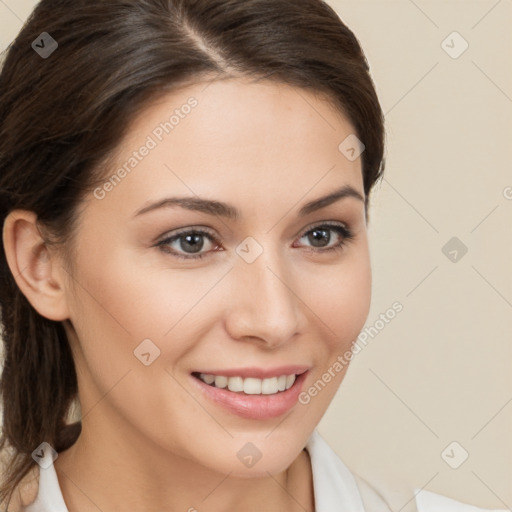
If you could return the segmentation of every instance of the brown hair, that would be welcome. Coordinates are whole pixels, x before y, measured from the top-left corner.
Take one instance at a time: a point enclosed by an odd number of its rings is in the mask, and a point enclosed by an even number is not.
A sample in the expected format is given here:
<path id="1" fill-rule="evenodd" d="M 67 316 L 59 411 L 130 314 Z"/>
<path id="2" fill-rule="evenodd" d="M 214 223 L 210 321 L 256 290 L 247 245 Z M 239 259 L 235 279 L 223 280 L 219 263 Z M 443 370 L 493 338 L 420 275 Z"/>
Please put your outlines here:
<path id="1" fill-rule="evenodd" d="M 357 39 L 327 4 L 317 0 L 41 0 L 6 53 L 0 77 L 0 219 L 2 226 L 8 213 L 17 208 L 34 211 L 50 243 L 70 245 L 75 229 L 79 202 L 101 180 L 104 164 L 120 143 L 132 119 L 154 98 L 204 76 L 244 76 L 277 81 L 323 94 L 351 122 L 366 149 L 361 156 L 367 207 L 369 192 L 384 170 L 384 119 L 370 74 L 368 64 Z M 39 315 L 18 288 L 8 266 L 3 245 L 0 251 L 0 303 L 5 357 L 0 389 L 3 406 L 3 427 L 0 449 L 11 451 L 4 480 L 0 486 L 0 503 L 10 500 L 13 491 L 35 463 L 30 453 L 44 440 L 60 452 L 75 443 L 81 429 L 80 422 L 66 424 L 69 408 L 77 398 L 77 381 L 73 359 L 63 325 Z M 59 44 L 53 53 L 44 59 L 32 45 L 45 31 Z"/>

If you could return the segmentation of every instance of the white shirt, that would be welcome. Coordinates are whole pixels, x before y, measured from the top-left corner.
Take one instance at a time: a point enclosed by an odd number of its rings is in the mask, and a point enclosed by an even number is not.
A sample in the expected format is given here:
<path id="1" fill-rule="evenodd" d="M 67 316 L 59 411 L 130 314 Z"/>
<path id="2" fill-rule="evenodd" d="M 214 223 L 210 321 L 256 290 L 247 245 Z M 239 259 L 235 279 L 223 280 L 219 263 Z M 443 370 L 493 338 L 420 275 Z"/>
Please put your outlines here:
<path id="1" fill-rule="evenodd" d="M 309 439 L 305 448 L 308 452 L 311 460 L 315 506 L 315 512 L 391 512 L 390 508 L 381 496 L 360 477 L 352 473 L 315 429 Z M 39 467 L 39 485 L 35 501 L 25 508 L 25 512 L 68 512 L 59 484 L 54 465 L 50 463 L 47 468 Z M 504 510 L 496 510 L 492 511 L 471 506 L 425 490 L 414 489 L 415 501 L 418 512 L 507 512 Z M 46 465 L 43 458 L 42 464 Z"/>

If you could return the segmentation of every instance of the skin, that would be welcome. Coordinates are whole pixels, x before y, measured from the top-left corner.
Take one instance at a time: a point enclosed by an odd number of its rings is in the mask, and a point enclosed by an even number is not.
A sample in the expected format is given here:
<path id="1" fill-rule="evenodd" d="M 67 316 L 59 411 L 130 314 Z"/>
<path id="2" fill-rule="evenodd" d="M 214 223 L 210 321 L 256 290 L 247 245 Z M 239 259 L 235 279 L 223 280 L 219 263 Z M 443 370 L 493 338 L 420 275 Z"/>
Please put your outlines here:
<path id="1" fill-rule="evenodd" d="M 100 200 L 89 194 L 83 203 L 71 262 L 55 247 L 45 247 L 30 211 L 12 211 L 3 228 L 9 264 L 24 295 L 43 316 L 64 322 L 76 363 L 82 412 L 82 434 L 72 447 L 58 456 L 55 465 L 63 495 L 70 511 L 175 510 L 313 511 L 314 503 L 310 460 L 304 446 L 332 400 L 346 372 L 346 366 L 306 405 L 297 403 L 290 412 L 270 420 L 247 420 L 227 411 L 202 396 L 191 384 L 190 372 L 197 369 L 304 364 L 311 368 L 303 389 L 308 389 L 352 344 L 363 327 L 370 307 L 371 272 L 364 202 L 349 196 L 302 218 L 297 215 L 301 205 L 349 184 L 364 197 L 361 158 L 349 162 L 337 147 L 354 130 L 349 121 L 318 95 L 283 84 L 237 78 L 187 86 L 153 102 L 132 124 L 115 157 L 117 166 L 122 165 L 168 115 L 194 95 L 199 104 L 118 184 Z M 160 198 L 179 195 L 214 199 L 231 204 L 242 212 L 239 221 L 174 207 L 162 208 L 134 218 L 135 211 Z M 209 228 L 222 250 L 212 251 L 217 244 L 205 236 L 202 259 L 185 260 L 154 245 L 160 240 L 190 226 Z M 340 250 L 314 253 L 311 229 L 326 222 L 348 225 L 353 235 Z M 255 238 L 264 252 L 250 265 L 235 252 L 238 245 L 248 236 Z M 160 356 L 147 367 L 134 356 L 134 350 L 147 337 L 160 349 Z M 250 469 L 235 456 L 248 441 L 257 446 L 263 457 Z M 177 241 L 166 247 L 184 255 L 192 254 Z M 327 248 L 344 239 L 331 229 Z"/>

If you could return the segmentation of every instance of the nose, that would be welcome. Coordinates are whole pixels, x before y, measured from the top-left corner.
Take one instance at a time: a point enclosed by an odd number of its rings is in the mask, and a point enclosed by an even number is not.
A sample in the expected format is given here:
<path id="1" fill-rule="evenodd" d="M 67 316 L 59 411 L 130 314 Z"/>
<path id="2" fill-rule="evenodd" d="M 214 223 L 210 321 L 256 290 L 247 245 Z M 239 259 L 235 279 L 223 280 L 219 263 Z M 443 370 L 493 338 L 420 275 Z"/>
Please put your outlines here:
<path id="1" fill-rule="evenodd" d="M 283 257 L 266 247 L 260 256 L 253 263 L 248 263 L 240 257 L 236 260 L 234 269 L 230 274 L 230 297 L 226 315 L 226 329 L 233 339 L 244 340 L 255 338 L 262 344 L 270 348 L 276 348 L 292 339 L 301 330 L 302 309 L 303 303 L 296 290 L 296 279 L 293 275 L 293 269 L 288 262 L 283 261 Z"/>

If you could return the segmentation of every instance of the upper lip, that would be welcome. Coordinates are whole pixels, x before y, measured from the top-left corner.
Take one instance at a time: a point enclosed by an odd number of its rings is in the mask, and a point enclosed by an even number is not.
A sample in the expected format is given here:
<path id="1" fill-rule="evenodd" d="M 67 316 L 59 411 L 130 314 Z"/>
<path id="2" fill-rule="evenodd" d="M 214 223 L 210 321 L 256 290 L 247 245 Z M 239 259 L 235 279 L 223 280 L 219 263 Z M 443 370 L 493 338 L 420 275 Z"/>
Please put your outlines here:
<path id="1" fill-rule="evenodd" d="M 311 367 L 303 365 L 287 365 L 278 367 L 270 368 L 247 367 L 241 368 L 219 369 L 200 370 L 194 373 L 212 374 L 218 376 L 222 376 L 231 377 L 240 376 L 243 378 L 257 378 L 262 379 L 283 376 L 281 375 L 301 374 L 306 372 Z"/>

